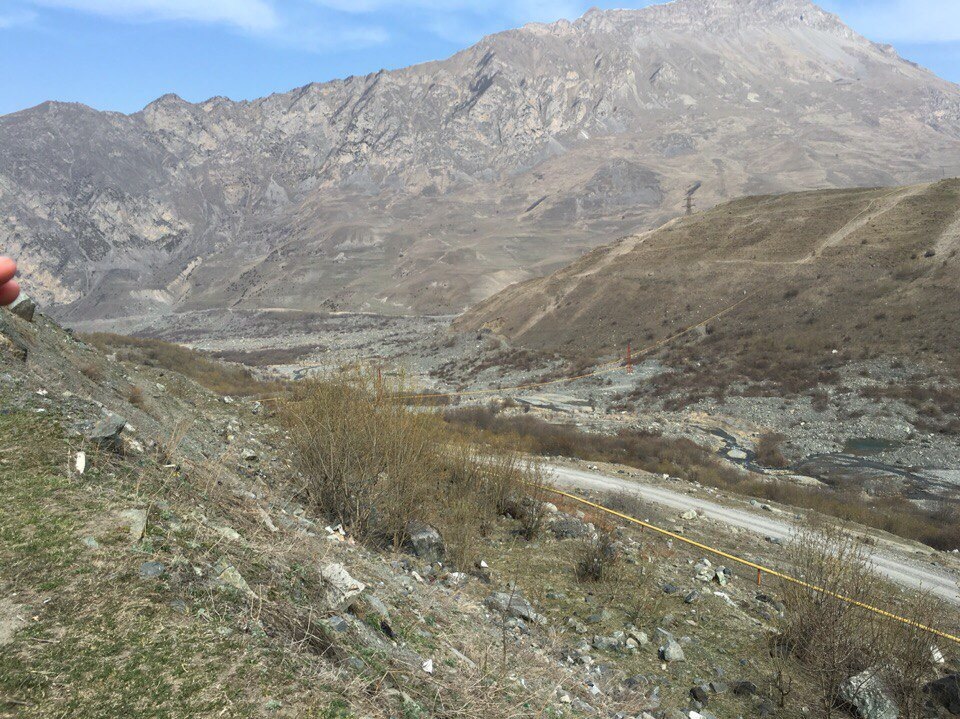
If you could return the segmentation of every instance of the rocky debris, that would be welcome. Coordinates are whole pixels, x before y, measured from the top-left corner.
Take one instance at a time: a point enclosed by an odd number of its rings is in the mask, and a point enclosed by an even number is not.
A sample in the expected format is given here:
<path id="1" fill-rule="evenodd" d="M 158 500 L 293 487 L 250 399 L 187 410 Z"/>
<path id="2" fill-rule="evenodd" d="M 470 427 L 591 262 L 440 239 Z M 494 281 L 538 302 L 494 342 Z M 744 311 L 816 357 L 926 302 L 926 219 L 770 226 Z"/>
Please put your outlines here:
<path id="1" fill-rule="evenodd" d="M 408 523 L 406 528 L 407 538 L 406 547 L 416 556 L 431 563 L 441 561 L 445 555 L 445 544 L 438 530 L 429 524 L 417 520 L 413 520 Z"/>
<path id="2" fill-rule="evenodd" d="M 683 512 L 679 515 L 681 519 L 688 520 L 693 520 L 698 519 L 699 516 L 696 510 L 690 509 Z"/>
<path id="3" fill-rule="evenodd" d="M 484 601 L 487 607 L 507 616 L 534 623 L 541 623 L 545 621 L 545 617 L 537 613 L 529 602 L 519 593 L 494 592 Z"/>
<path id="4" fill-rule="evenodd" d="M 87 439 L 103 449 L 123 454 L 124 447 L 121 435 L 127 423 L 124 418 L 116 414 L 109 412 L 98 421 L 87 435 Z"/>
<path id="5" fill-rule="evenodd" d="M 710 582 L 715 581 L 721 586 L 726 586 L 729 580 L 732 575 L 729 569 L 723 566 L 714 567 L 708 559 L 702 558 L 695 566 L 695 579 L 704 582 Z"/>
<path id="6" fill-rule="evenodd" d="M 363 592 L 367 588 L 364 584 L 353 578 L 340 563 L 329 563 L 320 570 L 320 575 L 324 588 L 324 602 L 328 610 L 334 612 L 341 612 L 349 608 L 353 603 Z"/>
<path id="7" fill-rule="evenodd" d="M 931 682 L 925 685 L 924 689 L 929 694 L 934 705 L 944 708 L 953 715 L 960 715 L 960 674 L 951 674 Z"/>
<path id="8" fill-rule="evenodd" d="M 581 538 L 587 536 L 593 531 L 589 525 L 580 519 L 566 514 L 562 514 L 555 515 L 549 526 L 550 532 L 558 539 L 562 539 Z"/>
<path id="9" fill-rule="evenodd" d="M 855 708 L 859 716 L 863 719 L 899 719 L 899 708 L 887 689 L 877 669 L 869 669 L 848 679 L 840 687 L 838 693 L 839 699 Z"/>
<path id="10" fill-rule="evenodd" d="M 752 696 L 756 694 L 758 690 L 757 685 L 750 681 L 746 680 L 742 680 L 735 682 L 732 686 L 732 691 L 735 696 Z"/>

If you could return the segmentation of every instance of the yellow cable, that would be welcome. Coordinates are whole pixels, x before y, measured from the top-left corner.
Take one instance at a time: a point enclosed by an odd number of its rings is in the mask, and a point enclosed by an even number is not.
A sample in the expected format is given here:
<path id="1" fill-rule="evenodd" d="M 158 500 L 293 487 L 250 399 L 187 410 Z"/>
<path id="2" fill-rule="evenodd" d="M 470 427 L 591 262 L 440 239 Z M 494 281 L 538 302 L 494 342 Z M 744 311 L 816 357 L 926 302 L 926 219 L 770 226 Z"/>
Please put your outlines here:
<path id="1" fill-rule="evenodd" d="M 960 637 L 942 631 L 922 624 L 910 619 L 836 593 L 759 564 L 750 561 L 680 535 L 574 495 L 548 486 L 528 482 L 527 484 L 542 490 L 548 491 L 667 536 L 671 538 L 757 570 L 761 572 L 872 612 L 880 616 L 894 620 L 959 644 Z"/>

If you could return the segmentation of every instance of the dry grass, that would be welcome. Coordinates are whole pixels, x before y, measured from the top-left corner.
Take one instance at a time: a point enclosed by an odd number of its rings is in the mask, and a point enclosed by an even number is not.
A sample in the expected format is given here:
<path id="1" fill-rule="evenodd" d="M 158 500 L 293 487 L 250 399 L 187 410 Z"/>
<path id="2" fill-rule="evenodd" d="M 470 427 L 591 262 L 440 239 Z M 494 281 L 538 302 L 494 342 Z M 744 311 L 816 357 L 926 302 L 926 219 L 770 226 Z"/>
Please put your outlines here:
<path id="1" fill-rule="evenodd" d="M 82 340 L 96 347 L 105 353 L 115 353 L 119 360 L 174 371 L 186 376 L 212 391 L 226 395 L 248 396 L 272 394 L 285 390 L 285 384 L 278 380 L 260 380 L 248 368 L 224 363 L 197 351 L 175 344 L 154 339 L 133 337 L 107 333 L 94 333 L 80 336 Z"/>

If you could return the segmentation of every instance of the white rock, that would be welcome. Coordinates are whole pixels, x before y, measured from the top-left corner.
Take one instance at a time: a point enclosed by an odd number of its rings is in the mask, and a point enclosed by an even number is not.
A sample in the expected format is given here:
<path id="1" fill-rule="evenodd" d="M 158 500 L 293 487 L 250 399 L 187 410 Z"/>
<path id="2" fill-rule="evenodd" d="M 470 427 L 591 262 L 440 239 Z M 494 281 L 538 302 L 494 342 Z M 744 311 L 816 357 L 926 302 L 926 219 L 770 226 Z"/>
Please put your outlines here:
<path id="1" fill-rule="evenodd" d="M 325 603 L 328 609 L 335 612 L 346 610 L 366 588 L 364 584 L 353 578 L 340 563 L 331 563 L 321 569 L 320 575 L 325 591 Z"/>
<path id="2" fill-rule="evenodd" d="M 85 472 L 86 464 L 86 456 L 85 452 L 81 451 L 77 453 L 75 459 L 75 470 L 78 474 L 82 474 Z"/>

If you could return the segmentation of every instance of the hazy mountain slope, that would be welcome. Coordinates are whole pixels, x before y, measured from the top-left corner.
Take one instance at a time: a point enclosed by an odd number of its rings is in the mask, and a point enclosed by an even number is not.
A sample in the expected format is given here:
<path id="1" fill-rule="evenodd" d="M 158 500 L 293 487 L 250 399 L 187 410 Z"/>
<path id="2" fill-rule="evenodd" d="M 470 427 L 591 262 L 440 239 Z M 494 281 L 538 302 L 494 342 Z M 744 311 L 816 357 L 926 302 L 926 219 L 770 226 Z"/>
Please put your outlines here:
<path id="1" fill-rule="evenodd" d="M 594 251 L 553 275 L 512 286 L 466 313 L 457 323 L 460 329 L 489 328 L 524 346 L 590 356 L 622 352 L 629 340 L 637 349 L 707 318 L 751 292 L 758 294 L 728 315 L 710 324 L 701 349 L 708 355 L 734 356 L 763 344 L 799 361 L 831 356 L 831 352 L 920 355 L 927 359 L 940 357 L 955 367 L 960 337 L 960 179 L 931 184 L 898 188 L 819 191 L 740 199 L 696 215 L 675 220 L 654 231 L 629 236 Z"/>
<path id="2" fill-rule="evenodd" d="M 531 26 L 494 35 L 444 61 L 305 87 L 246 103 L 217 98 L 194 105 L 166 95 L 131 117 L 53 102 L 0 118 L 0 244 L 21 257 L 30 289 L 70 318 L 107 317 L 214 307 L 365 308 L 394 312 L 456 311 L 518 280 L 550 270 L 609 237 L 657 224 L 681 212 L 685 190 L 699 181 L 694 203 L 701 208 L 742 194 L 822 187 L 913 183 L 960 172 L 960 89 L 865 39 L 805 0 L 679 0 L 642 10 L 592 11 L 577 21 Z"/>

